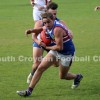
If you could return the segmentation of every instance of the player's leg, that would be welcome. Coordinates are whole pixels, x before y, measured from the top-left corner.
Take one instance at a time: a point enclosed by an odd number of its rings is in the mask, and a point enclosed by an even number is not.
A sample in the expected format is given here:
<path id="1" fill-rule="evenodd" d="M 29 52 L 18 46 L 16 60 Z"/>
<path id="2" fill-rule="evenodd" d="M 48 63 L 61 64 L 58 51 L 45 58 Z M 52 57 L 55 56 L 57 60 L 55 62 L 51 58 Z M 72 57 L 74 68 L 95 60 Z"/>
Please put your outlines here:
<path id="1" fill-rule="evenodd" d="M 59 73 L 60 79 L 70 80 L 75 79 L 77 75 L 75 74 L 70 73 L 68 72 L 70 68 L 70 66 L 64 66 L 60 64 L 60 68 L 59 66 L 60 70 Z"/>
<path id="2" fill-rule="evenodd" d="M 63 55 L 59 55 L 64 59 L 60 59 L 60 71 L 59 75 L 60 73 L 60 78 L 63 79 L 70 80 L 74 79 L 74 81 L 72 87 L 73 89 L 79 86 L 80 82 L 83 77 L 81 74 L 76 74 L 70 73 L 68 72 L 71 66 L 72 62 L 72 56 L 70 55 L 64 56 L 66 55 L 61 56 Z"/>
<path id="3" fill-rule="evenodd" d="M 48 69 L 54 62 L 55 58 L 55 56 L 49 53 L 43 58 L 43 59 L 41 63 L 38 67 L 34 74 L 34 76 L 33 76 L 30 84 L 28 89 L 24 91 L 17 91 L 17 94 L 21 96 L 30 96 L 34 88 L 40 79 L 44 71 Z"/>
<path id="4" fill-rule="evenodd" d="M 42 61 L 43 53 L 43 49 L 42 48 L 34 47 L 33 48 L 33 60 L 34 62 L 32 67 L 32 71 L 33 73 L 31 74 L 34 74 L 35 71 L 41 62 Z"/>
<path id="5" fill-rule="evenodd" d="M 42 61 L 35 72 L 31 82 L 29 86 L 30 87 L 34 88 L 34 87 L 39 80 L 42 75 L 42 73 L 52 65 L 53 65 L 54 62 L 56 58 L 54 58 L 56 57 L 51 54 L 49 52 L 43 59 Z"/>
<path id="6" fill-rule="evenodd" d="M 34 42 L 33 47 L 33 62 L 34 62 L 32 66 L 32 70 L 30 74 L 28 75 L 27 79 L 27 83 L 30 84 L 32 77 L 34 74 L 34 73 L 41 62 L 43 53 L 43 49 L 37 44 Z"/>

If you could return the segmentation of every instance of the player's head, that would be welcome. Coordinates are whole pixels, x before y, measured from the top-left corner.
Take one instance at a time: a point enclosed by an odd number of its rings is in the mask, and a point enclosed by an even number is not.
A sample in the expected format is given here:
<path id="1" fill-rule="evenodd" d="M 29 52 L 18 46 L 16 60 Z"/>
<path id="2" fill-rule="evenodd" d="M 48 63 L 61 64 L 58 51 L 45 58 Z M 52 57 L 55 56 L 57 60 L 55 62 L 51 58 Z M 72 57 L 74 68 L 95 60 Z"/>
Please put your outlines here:
<path id="1" fill-rule="evenodd" d="M 42 16 L 42 20 L 45 27 L 49 29 L 51 29 L 53 27 L 54 21 L 54 16 L 50 13 L 46 12 L 41 15 Z"/>
<path id="2" fill-rule="evenodd" d="M 57 10 L 58 6 L 55 2 L 52 2 L 48 4 L 47 7 L 47 12 L 48 12 L 52 13 L 55 19 L 56 19 Z"/>

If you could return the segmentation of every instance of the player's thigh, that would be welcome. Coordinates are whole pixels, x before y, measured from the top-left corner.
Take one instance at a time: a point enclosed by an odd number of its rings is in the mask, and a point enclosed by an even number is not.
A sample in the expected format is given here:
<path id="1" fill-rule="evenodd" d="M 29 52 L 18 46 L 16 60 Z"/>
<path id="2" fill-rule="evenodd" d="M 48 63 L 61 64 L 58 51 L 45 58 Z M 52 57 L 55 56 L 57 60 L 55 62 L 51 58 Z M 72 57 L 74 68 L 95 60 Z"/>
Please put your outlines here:
<path id="1" fill-rule="evenodd" d="M 52 64 L 53 66 L 54 61 L 55 63 L 56 57 L 55 56 L 49 53 L 43 58 L 43 59 L 40 65 L 39 66 L 40 69 L 45 70 L 51 66 Z"/>
<path id="2" fill-rule="evenodd" d="M 73 56 L 71 55 L 60 55 L 61 59 L 60 57 L 60 74 L 64 75 L 64 74 L 68 73 L 69 70 L 72 63 L 72 60 Z"/>
<path id="3" fill-rule="evenodd" d="M 61 65 L 58 67 L 60 68 L 59 73 L 61 76 L 65 76 L 68 72 L 70 68 L 70 65 L 69 67 L 65 67 Z"/>

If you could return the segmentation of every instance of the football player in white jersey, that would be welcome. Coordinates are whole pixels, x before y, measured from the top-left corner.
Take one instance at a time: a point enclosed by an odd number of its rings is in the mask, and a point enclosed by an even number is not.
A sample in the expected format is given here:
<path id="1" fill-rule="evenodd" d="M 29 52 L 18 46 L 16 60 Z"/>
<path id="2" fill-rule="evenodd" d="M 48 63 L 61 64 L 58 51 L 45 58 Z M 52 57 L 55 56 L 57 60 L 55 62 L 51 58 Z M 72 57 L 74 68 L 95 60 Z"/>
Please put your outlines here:
<path id="1" fill-rule="evenodd" d="M 53 0 L 30 0 L 31 4 L 33 8 L 33 16 L 34 22 L 35 22 L 39 20 L 41 20 L 41 14 L 45 12 L 47 4 L 51 2 Z"/>

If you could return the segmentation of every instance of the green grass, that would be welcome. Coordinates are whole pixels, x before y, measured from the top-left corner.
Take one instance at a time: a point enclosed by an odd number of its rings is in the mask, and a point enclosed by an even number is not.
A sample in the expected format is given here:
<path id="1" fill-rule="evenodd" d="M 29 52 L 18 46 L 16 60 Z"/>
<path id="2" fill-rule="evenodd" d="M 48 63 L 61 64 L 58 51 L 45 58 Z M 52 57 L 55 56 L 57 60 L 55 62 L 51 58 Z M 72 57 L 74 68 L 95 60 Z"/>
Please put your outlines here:
<path id="1" fill-rule="evenodd" d="M 81 73 L 85 76 L 81 83 L 80 87 L 73 91 L 70 87 L 72 83 L 72 81 L 65 81 L 60 80 L 58 75 L 59 71 L 58 68 L 51 67 L 44 73 L 41 79 L 34 90 L 32 94 L 29 98 L 25 98 L 19 97 L 16 93 L 17 90 L 25 89 L 29 86 L 26 84 L 26 80 L 27 76 L 31 70 L 32 61 L 28 61 L 27 59 L 23 61 L 19 61 L 19 57 L 24 56 L 25 58 L 30 57 L 32 57 L 32 43 L 31 36 L 27 37 L 25 37 L 24 33 L 26 29 L 32 28 L 34 25 L 32 18 L 32 8 L 29 3 L 29 0 L 15 0 L 17 1 L 9 0 L 10 1 L 3 0 L 0 2 L 0 54 L 0 59 L 10 56 L 16 58 L 11 61 L 4 61 L 0 60 L 0 100 L 26 100 L 24 99 L 31 100 L 84 100 L 99 100 L 100 98 L 100 66 L 100 44 L 99 46 L 100 40 L 100 11 L 94 11 L 95 6 L 99 5 L 100 4 L 100 0 L 52 0 L 56 2 L 57 2 L 59 6 L 58 13 L 58 17 L 64 20 L 65 22 L 68 26 L 74 33 L 74 38 L 73 40 L 75 44 L 76 50 L 76 56 L 81 57 L 89 56 L 90 57 L 90 61 L 77 61 L 73 62 L 73 64 L 71 68 L 71 72 L 76 73 Z M 93 59 L 94 56 L 98 56 L 96 63 Z"/>

